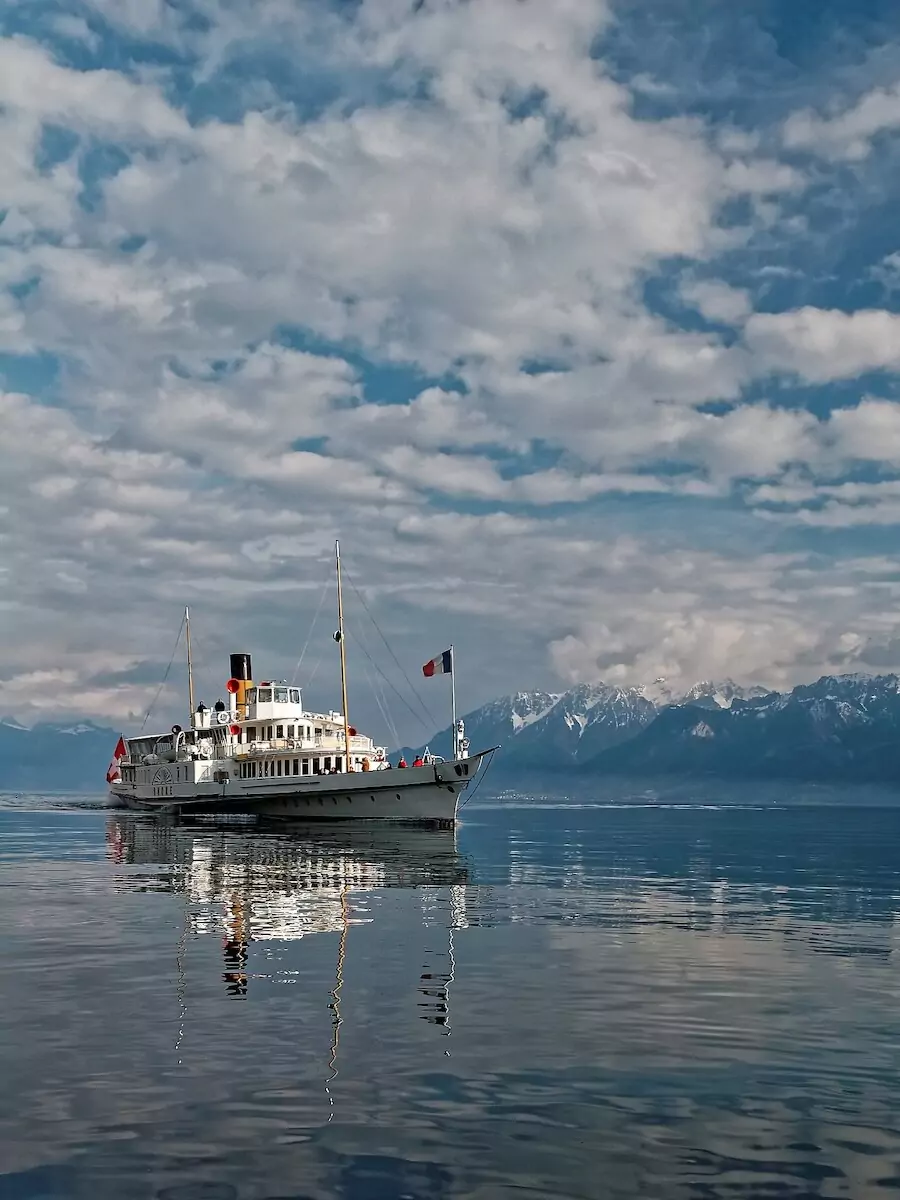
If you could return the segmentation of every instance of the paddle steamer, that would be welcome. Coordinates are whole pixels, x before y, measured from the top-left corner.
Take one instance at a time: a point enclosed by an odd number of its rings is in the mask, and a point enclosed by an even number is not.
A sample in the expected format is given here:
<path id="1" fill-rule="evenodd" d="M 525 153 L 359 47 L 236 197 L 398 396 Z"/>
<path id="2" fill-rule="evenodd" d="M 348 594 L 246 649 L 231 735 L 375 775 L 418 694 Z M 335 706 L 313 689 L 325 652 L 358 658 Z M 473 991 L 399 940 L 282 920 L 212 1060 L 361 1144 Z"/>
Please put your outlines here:
<path id="1" fill-rule="evenodd" d="M 168 732 L 120 739 L 107 778 L 112 795 L 132 808 L 165 812 L 215 812 L 311 820 L 385 820 L 452 824 L 456 819 L 460 794 L 470 785 L 494 747 L 471 755 L 462 720 L 457 720 L 452 647 L 423 668 L 424 674 L 450 673 L 451 683 L 453 751 L 449 760 L 428 754 L 411 766 L 392 765 L 385 749 L 350 725 L 347 710 L 347 678 L 339 546 L 335 547 L 339 629 L 333 634 L 340 650 L 342 709 L 320 714 L 304 710 L 300 688 L 274 679 L 254 681 L 250 654 L 231 654 L 226 702 L 220 700 L 212 710 L 194 703 L 189 612 L 184 613 L 191 716 L 188 728 L 175 724 Z"/>

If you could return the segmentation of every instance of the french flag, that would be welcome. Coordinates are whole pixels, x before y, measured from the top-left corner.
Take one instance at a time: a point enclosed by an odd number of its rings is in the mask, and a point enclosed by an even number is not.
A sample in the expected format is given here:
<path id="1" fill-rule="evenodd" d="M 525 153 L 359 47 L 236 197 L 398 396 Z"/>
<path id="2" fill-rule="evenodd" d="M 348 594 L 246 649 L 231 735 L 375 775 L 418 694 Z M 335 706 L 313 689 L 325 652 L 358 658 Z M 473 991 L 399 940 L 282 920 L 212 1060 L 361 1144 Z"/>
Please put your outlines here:
<path id="1" fill-rule="evenodd" d="M 445 673 L 448 674 L 452 673 L 453 668 L 452 663 L 452 649 L 448 649 L 440 655 L 424 665 L 422 669 L 424 677 L 431 677 L 437 674 Z"/>

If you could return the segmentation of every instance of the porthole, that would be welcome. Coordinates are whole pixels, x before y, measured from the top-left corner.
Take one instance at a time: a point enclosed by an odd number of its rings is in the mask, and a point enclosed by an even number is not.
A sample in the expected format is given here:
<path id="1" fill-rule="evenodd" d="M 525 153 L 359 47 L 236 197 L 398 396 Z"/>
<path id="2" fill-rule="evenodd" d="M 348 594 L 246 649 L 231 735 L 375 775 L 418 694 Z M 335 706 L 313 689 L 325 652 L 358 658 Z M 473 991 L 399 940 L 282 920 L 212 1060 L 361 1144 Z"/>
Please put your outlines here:
<path id="1" fill-rule="evenodd" d="M 398 801 L 401 800 L 401 795 L 398 793 L 396 793 L 396 798 Z"/>

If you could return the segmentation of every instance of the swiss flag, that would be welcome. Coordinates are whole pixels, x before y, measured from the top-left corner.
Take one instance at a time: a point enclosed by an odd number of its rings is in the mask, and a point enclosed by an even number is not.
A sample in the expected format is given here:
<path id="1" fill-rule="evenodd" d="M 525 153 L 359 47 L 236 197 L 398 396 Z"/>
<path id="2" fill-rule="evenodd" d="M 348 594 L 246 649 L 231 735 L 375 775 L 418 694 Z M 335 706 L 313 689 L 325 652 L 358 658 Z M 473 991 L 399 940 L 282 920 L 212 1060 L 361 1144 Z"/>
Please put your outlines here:
<path id="1" fill-rule="evenodd" d="M 107 782 L 111 784 L 121 778 L 119 764 L 122 759 L 127 756 L 127 747 L 121 734 L 114 750 L 114 755 L 107 772 L 106 777 Z"/>

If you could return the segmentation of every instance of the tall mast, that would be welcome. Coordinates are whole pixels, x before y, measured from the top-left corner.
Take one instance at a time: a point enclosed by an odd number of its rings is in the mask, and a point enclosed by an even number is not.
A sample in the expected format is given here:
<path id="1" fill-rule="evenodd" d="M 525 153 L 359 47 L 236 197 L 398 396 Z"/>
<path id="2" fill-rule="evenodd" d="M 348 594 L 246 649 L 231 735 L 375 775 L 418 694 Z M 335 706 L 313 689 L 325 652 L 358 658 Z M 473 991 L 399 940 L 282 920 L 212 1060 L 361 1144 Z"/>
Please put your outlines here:
<path id="1" fill-rule="evenodd" d="M 191 727 L 193 727 L 194 715 L 194 692 L 193 671 L 190 630 L 190 619 L 189 608 L 185 607 L 185 622 L 186 644 L 188 676 L 189 702 L 189 707 Z"/>
<path id="2" fill-rule="evenodd" d="M 451 644 L 449 648 L 450 652 L 451 680 L 452 727 L 452 736 L 453 758 L 455 761 L 459 756 L 457 721 L 456 692 L 455 683 L 455 666 L 453 645 Z"/>
<path id="3" fill-rule="evenodd" d="M 338 632 L 337 639 L 340 651 L 342 702 L 344 725 L 345 755 L 345 770 L 350 772 L 350 739 L 348 709 L 345 647 L 343 613 L 341 566 L 339 540 L 335 541 L 335 551 L 337 582 L 338 616 Z"/>

